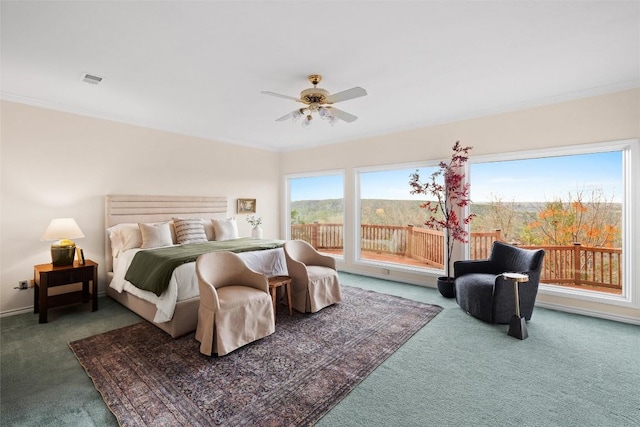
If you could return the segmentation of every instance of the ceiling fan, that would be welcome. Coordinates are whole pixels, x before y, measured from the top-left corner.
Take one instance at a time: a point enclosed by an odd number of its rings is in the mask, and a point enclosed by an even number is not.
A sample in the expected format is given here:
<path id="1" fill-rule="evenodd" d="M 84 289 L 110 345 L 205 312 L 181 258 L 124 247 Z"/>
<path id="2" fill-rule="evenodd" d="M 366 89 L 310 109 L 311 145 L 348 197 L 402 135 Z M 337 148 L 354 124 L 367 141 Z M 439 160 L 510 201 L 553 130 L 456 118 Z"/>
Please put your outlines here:
<path id="1" fill-rule="evenodd" d="M 303 117 L 302 126 L 307 127 L 310 125 L 313 118 L 312 114 L 317 113 L 321 118 L 326 120 L 333 125 L 339 120 L 347 122 L 352 122 L 356 120 L 357 116 L 351 114 L 331 106 L 331 104 L 368 95 L 366 90 L 360 87 L 356 87 L 340 92 L 331 95 L 327 90 L 317 87 L 318 83 L 322 80 L 322 75 L 313 74 L 308 76 L 308 80 L 313 84 L 313 88 L 309 88 L 302 91 L 299 98 L 297 98 L 268 91 L 262 91 L 261 93 L 282 98 L 296 101 L 305 104 L 306 106 L 295 110 L 275 120 L 282 121 L 291 119 L 296 122 Z"/>

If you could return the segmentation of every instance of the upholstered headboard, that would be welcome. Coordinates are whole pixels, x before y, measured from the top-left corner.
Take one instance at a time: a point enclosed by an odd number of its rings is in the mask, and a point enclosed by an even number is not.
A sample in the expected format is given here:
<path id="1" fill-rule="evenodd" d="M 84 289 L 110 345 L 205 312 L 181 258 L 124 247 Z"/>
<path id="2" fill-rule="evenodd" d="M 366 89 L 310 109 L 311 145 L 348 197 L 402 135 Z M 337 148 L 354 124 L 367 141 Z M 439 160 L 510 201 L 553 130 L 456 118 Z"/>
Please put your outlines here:
<path id="1" fill-rule="evenodd" d="M 228 204 L 227 197 L 189 196 L 158 196 L 136 195 L 107 195 L 105 199 L 105 230 L 114 225 L 124 223 L 144 223 L 166 221 L 170 220 L 174 217 L 189 218 L 223 218 L 227 217 Z M 105 234 L 105 256 L 106 268 L 108 273 L 113 270 L 113 263 L 110 239 Z"/>

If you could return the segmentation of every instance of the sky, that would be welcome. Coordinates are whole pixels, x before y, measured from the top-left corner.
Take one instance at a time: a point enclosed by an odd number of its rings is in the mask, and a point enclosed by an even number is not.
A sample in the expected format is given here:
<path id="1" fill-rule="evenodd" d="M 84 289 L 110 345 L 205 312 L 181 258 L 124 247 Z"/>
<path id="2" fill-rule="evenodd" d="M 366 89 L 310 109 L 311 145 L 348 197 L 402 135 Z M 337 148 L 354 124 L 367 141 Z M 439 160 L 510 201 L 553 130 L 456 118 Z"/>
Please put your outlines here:
<path id="1" fill-rule="evenodd" d="M 559 199 L 567 200 L 569 193 L 583 192 L 588 196 L 593 189 L 603 190 L 609 200 L 620 203 L 623 195 L 622 176 L 622 151 L 521 160 L 470 164 L 471 202 L 487 202 L 497 198 L 505 202 L 544 202 Z M 361 199 L 422 200 L 426 198 L 422 195 L 414 196 L 410 195 L 409 179 L 415 168 L 378 172 L 360 173 Z M 343 198 L 344 184 L 342 175 L 334 175 L 295 179 L 291 181 L 291 201 Z M 436 168 L 420 168 L 421 180 L 425 182 Z"/>

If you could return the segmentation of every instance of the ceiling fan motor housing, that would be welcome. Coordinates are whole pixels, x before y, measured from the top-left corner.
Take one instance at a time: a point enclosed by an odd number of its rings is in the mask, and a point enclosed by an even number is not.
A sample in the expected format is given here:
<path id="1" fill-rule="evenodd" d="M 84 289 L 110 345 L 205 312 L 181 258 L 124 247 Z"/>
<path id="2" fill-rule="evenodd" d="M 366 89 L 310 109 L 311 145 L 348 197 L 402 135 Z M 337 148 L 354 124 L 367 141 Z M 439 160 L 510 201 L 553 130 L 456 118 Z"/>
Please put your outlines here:
<path id="1" fill-rule="evenodd" d="M 300 100 L 307 105 L 315 103 L 318 104 L 322 104 L 326 103 L 326 99 L 331 94 L 326 90 L 321 88 L 317 88 L 313 87 L 315 88 L 311 88 L 303 90 L 300 95 Z"/>

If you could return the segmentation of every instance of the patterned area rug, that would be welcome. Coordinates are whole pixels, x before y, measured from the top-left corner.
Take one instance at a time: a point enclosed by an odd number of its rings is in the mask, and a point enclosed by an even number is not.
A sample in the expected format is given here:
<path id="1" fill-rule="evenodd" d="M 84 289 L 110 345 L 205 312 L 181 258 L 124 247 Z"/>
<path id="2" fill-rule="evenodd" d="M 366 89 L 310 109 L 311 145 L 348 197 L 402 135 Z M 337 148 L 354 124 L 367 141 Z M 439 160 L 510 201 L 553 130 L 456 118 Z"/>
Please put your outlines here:
<path id="1" fill-rule="evenodd" d="M 69 345 L 122 426 L 208 426 L 213 425 L 236 426 L 297 426 L 312 425 L 344 397 L 360 382 L 407 340 L 441 311 L 441 307 L 351 287 L 343 286 L 343 303 L 328 307 L 315 314 L 288 313 L 285 306 L 279 307 L 275 333 L 222 357 L 208 357 L 199 353 L 199 344 L 192 334 L 175 340 L 151 324 L 144 322 L 73 342 Z"/>

